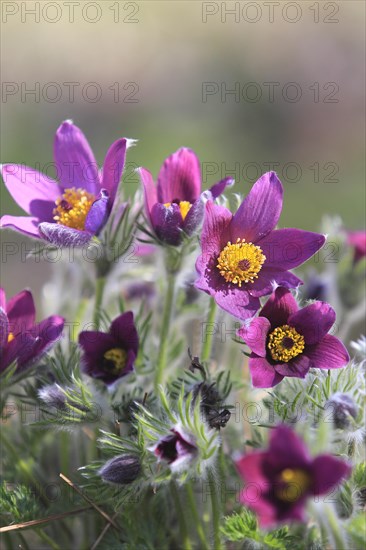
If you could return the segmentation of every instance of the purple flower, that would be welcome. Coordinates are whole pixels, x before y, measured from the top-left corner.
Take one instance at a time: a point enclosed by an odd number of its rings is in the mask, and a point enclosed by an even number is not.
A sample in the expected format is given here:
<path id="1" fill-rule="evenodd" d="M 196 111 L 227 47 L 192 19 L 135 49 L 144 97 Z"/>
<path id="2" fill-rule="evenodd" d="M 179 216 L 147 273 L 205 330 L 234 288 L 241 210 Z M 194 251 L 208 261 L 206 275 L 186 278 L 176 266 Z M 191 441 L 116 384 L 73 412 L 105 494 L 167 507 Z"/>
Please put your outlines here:
<path id="1" fill-rule="evenodd" d="M 234 215 L 226 208 L 215 205 L 209 200 L 206 204 L 206 211 L 201 238 L 202 255 L 198 259 L 195 265 L 200 277 L 195 284 L 197 288 L 213 296 L 217 304 L 223 309 L 239 319 L 246 319 L 254 315 L 260 306 L 259 297 L 272 293 L 275 284 L 294 289 L 303 282 L 287 270 L 301 264 L 313 255 L 325 242 L 325 237 L 319 234 L 297 229 L 274 229 L 281 214 L 283 189 L 281 183 L 273 171 L 263 175 L 255 184 Z"/>
<path id="2" fill-rule="evenodd" d="M 107 221 L 114 203 L 119 182 L 123 171 L 128 140 L 124 138 L 118 140 L 113 143 L 106 154 L 103 169 L 99 172 L 92 150 L 82 131 L 70 121 L 64 121 L 57 130 L 54 142 L 54 156 L 58 182 L 48 176 L 26 166 L 13 164 L 2 165 L 1 171 L 6 187 L 16 202 L 30 216 L 2 216 L 0 223 L 2 227 L 10 227 L 34 238 L 42 238 L 57 246 L 82 246 L 88 243 L 93 236 L 99 234 Z"/>
<path id="3" fill-rule="evenodd" d="M 238 334 L 250 348 L 252 352 L 249 361 L 249 365 L 253 386 L 263 388 L 275 386 L 286 376 L 304 378 L 311 368 L 331 369 L 344 367 L 349 360 L 348 352 L 340 340 L 328 333 L 335 321 L 335 313 L 329 304 L 322 302 L 315 302 L 310 305 L 300 309 L 290 291 L 282 287 L 278 287 L 261 310 L 258 317 L 252 319 L 239 329 Z"/>
<path id="4" fill-rule="evenodd" d="M 243 457 L 236 462 L 237 469 L 241 477 L 247 482 L 240 495 L 241 502 L 253 510 L 258 516 L 261 527 L 265 527 L 289 520 L 305 521 L 304 508 L 308 497 L 326 494 L 342 480 L 350 475 L 351 467 L 345 462 L 330 455 L 319 455 L 314 458 L 310 457 L 307 449 L 301 438 L 287 426 L 279 425 L 271 433 L 269 446 L 266 451 L 254 452 Z"/>
<path id="5" fill-rule="evenodd" d="M 131 483 L 137 479 L 141 471 L 141 466 L 139 458 L 133 455 L 125 454 L 113 458 L 104 464 L 102 468 L 99 471 L 99 475 L 102 477 L 103 481 L 120 485 L 126 485 Z"/>
<path id="6" fill-rule="evenodd" d="M 51 316 L 37 324 L 35 322 L 36 313 L 33 298 L 30 291 L 24 290 L 13 297 L 7 303 L 5 291 L 0 287 L 0 323 L 1 327 L 0 336 L 0 357 L 1 361 L 0 372 L 2 372 L 11 364 L 16 360 L 17 368 L 17 372 L 20 372 L 34 363 L 52 346 L 61 335 L 64 325 L 64 318 L 57 316 Z"/>
<path id="7" fill-rule="evenodd" d="M 102 380 L 106 385 L 112 385 L 121 378 L 133 371 L 134 362 L 137 356 L 139 343 L 138 333 L 135 326 L 132 312 L 125 312 L 115 319 L 111 324 L 109 332 L 105 333 L 100 331 L 84 331 L 79 334 L 79 343 L 83 350 L 82 365 L 82 370 L 91 377 Z"/>
<path id="8" fill-rule="evenodd" d="M 348 244 L 354 248 L 354 265 L 359 261 L 366 256 L 366 231 L 349 231 L 347 234 L 347 240 Z"/>
<path id="9" fill-rule="evenodd" d="M 197 448 L 191 437 L 184 433 L 182 429 L 178 426 L 177 426 L 170 430 L 172 434 L 162 437 L 155 446 L 150 449 L 159 459 L 167 462 L 172 470 L 176 471 L 180 469 L 195 456 L 197 452 Z"/>
<path id="10" fill-rule="evenodd" d="M 182 231 L 188 235 L 192 234 L 202 221 L 204 212 L 204 203 L 201 193 L 201 173 L 199 160 L 195 153 L 189 148 L 181 148 L 166 159 L 159 173 L 156 186 L 150 172 L 144 168 L 139 168 L 139 173 L 143 186 L 145 198 L 145 209 L 152 228 L 158 238 L 167 244 L 175 246 L 180 244 L 182 239 Z M 233 178 L 225 178 L 210 188 L 210 196 L 215 199 L 223 192 L 227 185 L 233 184 Z"/>

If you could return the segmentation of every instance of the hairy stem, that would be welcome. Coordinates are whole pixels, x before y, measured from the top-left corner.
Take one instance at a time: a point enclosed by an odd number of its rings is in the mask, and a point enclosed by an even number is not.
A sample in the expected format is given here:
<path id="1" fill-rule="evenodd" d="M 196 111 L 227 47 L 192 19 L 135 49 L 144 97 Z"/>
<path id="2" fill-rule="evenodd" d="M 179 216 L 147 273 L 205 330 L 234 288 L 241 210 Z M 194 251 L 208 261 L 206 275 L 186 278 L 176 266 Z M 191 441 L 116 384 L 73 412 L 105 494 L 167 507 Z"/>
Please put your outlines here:
<path id="1" fill-rule="evenodd" d="M 200 361 L 204 362 L 209 360 L 211 355 L 212 347 L 212 343 L 214 331 L 213 328 L 214 323 L 216 314 L 216 304 L 213 298 L 211 298 L 209 308 L 208 314 L 207 321 L 204 326 L 206 327 L 204 331 L 202 329 L 202 336 L 203 342 Z"/>
<path id="2" fill-rule="evenodd" d="M 209 546 L 206 537 L 204 529 L 197 509 L 196 502 L 191 482 L 186 482 L 186 489 L 190 508 L 196 528 L 201 544 L 201 548 L 204 550 L 209 550 Z"/>
<path id="3" fill-rule="evenodd" d="M 178 490 L 174 481 L 171 484 L 171 492 L 174 502 L 180 529 L 180 535 L 182 543 L 182 550 L 192 550 L 192 546 L 189 537 L 183 508 L 181 503 L 179 494 Z"/>
<path id="4" fill-rule="evenodd" d="M 104 290 L 106 282 L 105 277 L 98 277 L 96 280 L 96 289 L 94 309 L 93 318 L 93 322 L 95 330 L 99 330 L 100 322 L 100 310 L 102 305 Z"/>
<path id="5" fill-rule="evenodd" d="M 155 374 L 155 379 L 154 383 L 156 391 L 163 379 L 163 376 L 167 361 L 168 339 L 171 320 L 173 307 L 174 297 L 175 275 L 169 272 L 167 276 L 168 280 L 168 284 L 167 288 L 160 335 L 160 344 L 159 352 Z"/>

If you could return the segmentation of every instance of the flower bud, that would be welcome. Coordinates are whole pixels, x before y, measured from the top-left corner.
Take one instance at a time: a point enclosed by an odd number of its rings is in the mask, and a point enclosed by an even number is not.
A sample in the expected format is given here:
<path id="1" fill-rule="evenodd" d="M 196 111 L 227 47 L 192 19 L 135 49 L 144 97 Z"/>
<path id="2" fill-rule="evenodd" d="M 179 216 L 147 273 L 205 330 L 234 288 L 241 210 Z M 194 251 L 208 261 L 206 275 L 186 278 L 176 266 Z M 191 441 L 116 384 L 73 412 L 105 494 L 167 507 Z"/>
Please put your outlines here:
<path id="1" fill-rule="evenodd" d="M 340 393 L 335 393 L 327 403 L 328 406 L 329 404 L 332 408 L 332 415 L 333 423 L 336 428 L 343 429 L 348 428 L 350 423 L 349 416 L 356 418 L 358 413 L 358 407 L 350 397 L 346 394 Z"/>
<path id="2" fill-rule="evenodd" d="M 125 454 L 116 457 L 108 461 L 99 471 L 100 476 L 102 477 L 103 481 L 112 483 L 125 485 L 131 483 L 139 476 L 141 469 L 141 465 L 139 460 L 136 456 Z"/>

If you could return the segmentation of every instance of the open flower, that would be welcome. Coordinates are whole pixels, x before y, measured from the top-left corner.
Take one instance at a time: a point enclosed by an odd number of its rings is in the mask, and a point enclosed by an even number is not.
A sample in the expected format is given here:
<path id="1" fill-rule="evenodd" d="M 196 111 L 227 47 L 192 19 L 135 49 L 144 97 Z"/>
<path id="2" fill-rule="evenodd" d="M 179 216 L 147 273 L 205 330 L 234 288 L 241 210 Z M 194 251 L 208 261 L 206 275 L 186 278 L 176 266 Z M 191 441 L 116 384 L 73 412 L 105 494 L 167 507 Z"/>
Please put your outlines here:
<path id="1" fill-rule="evenodd" d="M 79 334 L 79 344 L 83 350 L 82 365 L 82 370 L 91 377 L 102 380 L 106 385 L 111 385 L 131 372 L 138 352 L 139 340 L 132 312 L 125 312 L 118 317 L 112 322 L 108 333 L 97 331 L 84 331 Z"/>
<path id="2" fill-rule="evenodd" d="M 204 212 L 204 203 L 201 193 L 201 173 L 199 160 L 194 152 L 188 148 L 181 148 L 166 159 L 159 173 L 156 186 L 150 172 L 144 168 L 139 168 L 139 173 L 144 189 L 146 214 L 156 235 L 162 241 L 172 246 L 180 245 L 182 238 L 182 231 L 188 235 L 192 234 L 202 221 Z M 223 192 L 227 185 L 233 184 L 233 178 L 225 178 L 211 187 L 209 196 L 215 199 Z"/>
<path id="3" fill-rule="evenodd" d="M 94 235 L 98 235 L 104 226 L 112 210 L 125 162 L 126 150 L 130 142 L 123 137 L 112 144 L 106 155 L 102 171 L 99 171 L 92 151 L 82 131 L 70 121 L 64 121 L 57 130 L 54 142 L 54 156 L 58 182 L 48 176 L 26 166 L 13 164 L 2 165 L 1 171 L 6 187 L 16 202 L 30 216 L 3 216 L 0 223 L 2 227 L 9 227 L 34 238 L 41 238 L 58 246 L 82 246 L 88 243 Z"/>
<path id="4" fill-rule="evenodd" d="M 196 456 L 197 452 L 197 448 L 191 436 L 185 433 L 179 425 L 171 429 L 171 434 L 170 434 L 161 438 L 156 445 L 149 449 L 161 460 L 165 461 L 169 464 L 172 471 L 176 471 L 180 470 Z"/>
<path id="5" fill-rule="evenodd" d="M 252 319 L 238 330 L 238 335 L 242 338 L 252 351 L 249 361 L 249 367 L 252 378 L 252 382 L 255 387 L 271 387 L 279 383 L 286 376 L 304 378 L 311 368 L 331 369 L 344 367 L 349 360 L 348 352 L 340 340 L 328 333 L 335 321 L 336 314 L 329 304 L 322 302 L 315 302 L 301 309 L 288 289 L 278 287 L 261 310 L 258 317 Z"/>
<path id="6" fill-rule="evenodd" d="M 0 336 L 0 357 L 1 361 L 0 372 L 2 372 L 15 361 L 17 365 L 17 372 L 20 372 L 33 364 L 54 344 L 61 335 L 64 325 L 64 318 L 57 316 L 51 316 L 37 324 L 35 322 L 36 311 L 31 291 L 24 290 L 13 297 L 7 302 L 4 290 L 0 288 L 0 323 L 1 327 Z"/>
<path id="7" fill-rule="evenodd" d="M 295 288 L 303 282 L 288 270 L 301 264 L 313 255 L 326 242 L 323 235 L 297 229 L 274 229 L 281 214 L 283 190 L 282 185 L 274 172 L 270 172 L 263 175 L 255 184 L 234 215 L 226 208 L 215 205 L 210 200 L 206 204 L 206 210 L 201 239 L 202 254 L 195 264 L 200 277 L 195 284 L 197 288 L 213 296 L 217 304 L 223 309 L 239 319 L 246 319 L 254 315 L 260 306 L 259 297 L 270 294 L 275 286 L 281 285 L 288 288 Z"/>
<path id="8" fill-rule="evenodd" d="M 304 510 L 307 498 L 312 496 L 326 494 L 342 480 L 350 475 L 351 467 L 345 462 L 330 455 L 322 455 L 312 458 L 301 438 L 287 426 L 281 425 L 272 430 L 268 449 L 264 451 L 254 452 L 243 457 L 236 462 L 237 469 L 241 477 L 245 480 L 246 484 L 240 495 L 241 502 L 253 510 L 258 516 L 261 527 L 265 527 L 289 520 L 305 521 Z"/>

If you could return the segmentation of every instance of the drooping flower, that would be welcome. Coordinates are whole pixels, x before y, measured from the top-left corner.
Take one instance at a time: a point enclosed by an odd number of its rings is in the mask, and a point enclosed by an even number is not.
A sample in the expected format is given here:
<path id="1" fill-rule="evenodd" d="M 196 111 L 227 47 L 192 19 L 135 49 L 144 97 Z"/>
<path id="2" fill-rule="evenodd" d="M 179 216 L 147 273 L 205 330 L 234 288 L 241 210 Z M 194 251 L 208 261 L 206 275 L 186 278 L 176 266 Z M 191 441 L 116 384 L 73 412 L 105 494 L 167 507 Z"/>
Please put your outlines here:
<path id="1" fill-rule="evenodd" d="M 144 168 L 139 168 L 139 174 L 143 185 L 145 200 L 145 209 L 152 228 L 158 238 L 167 244 L 175 246 L 180 244 L 182 240 L 182 232 L 190 236 L 197 228 L 203 219 L 204 209 L 204 203 L 201 191 L 201 171 L 198 157 L 191 149 L 182 147 L 166 159 L 159 173 L 156 186 L 150 172 Z M 216 198 L 225 190 L 226 186 L 233 184 L 233 178 L 225 178 L 211 187 L 209 197 Z"/>
<path id="2" fill-rule="evenodd" d="M 354 263 L 356 263 L 366 256 L 366 231 L 349 231 L 347 234 L 347 241 L 350 246 L 354 248 Z"/>
<path id="3" fill-rule="evenodd" d="M 268 449 L 264 451 L 253 452 L 236 461 L 236 465 L 239 473 L 246 483 L 240 495 L 241 503 L 250 508 L 257 514 L 261 528 L 291 520 L 304 521 L 306 500 L 314 495 L 324 495 L 350 475 L 351 467 L 345 462 L 328 454 L 319 455 L 312 459 L 304 442 L 295 432 L 285 425 L 281 425 L 272 430 Z"/>
<path id="4" fill-rule="evenodd" d="M 102 468 L 99 470 L 99 474 L 105 482 L 121 485 L 126 485 L 132 483 L 139 475 L 141 471 L 141 466 L 139 458 L 137 456 L 125 454 L 113 458 L 104 464 Z"/>
<path id="5" fill-rule="evenodd" d="M 283 188 L 281 183 L 273 171 L 263 175 L 255 184 L 234 215 L 227 209 L 207 201 L 201 240 L 202 253 L 195 264 L 200 278 L 195 283 L 197 288 L 213 296 L 217 304 L 223 309 L 239 319 L 246 319 L 253 316 L 260 306 L 259 297 L 270 294 L 275 286 L 281 285 L 288 288 L 295 288 L 303 282 L 288 270 L 301 264 L 313 255 L 326 242 L 323 235 L 298 229 L 274 229 L 279 219 L 282 207 Z"/>
<path id="6" fill-rule="evenodd" d="M 15 361 L 17 365 L 16 372 L 20 372 L 35 363 L 60 337 L 64 327 L 64 318 L 57 316 L 51 316 L 37 324 L 35 321 L 36 314 L 35 307 L 32 295 L 30 291 L 24 290 L 11 298 L 6 303 L 6 298 L 5 291 L 0 287 L 0 323 L 1 327 L 0 336 L 0 355 L 1 363 L 0 372 L 2 372 Z"/>
<path id="7" fill-rule="evenodd" d="M 123 137 L 110 146 L 104 161 L 103 169 L 99 172 L 92 150 L 82 131 L 70 121 L 66 120 L 57 130 L 54 141 L 54 156 L 58 182 L 46 175 L 26 166 L 14 164 L 2 164 L 1 171 L 6 187 L 15 201 L 30 216 L 2 216 L 0 223 L 1 227 L 9 227 L 34 238 L 41 238 L 57 246 L 82 246 L 88 243 L 94 235 L 98 235 L 106 223 L 112 210 L 124 166 L 127 147 L 132 143 Z"/>
<path id="8" fill-rule="evenodd" d="M 354 420 L 358 414 L 358 408 L 356 404 L 350 396 L 344 393 L 336 392 L 338 393 L 333 394 L 330 399 L 326 402 L 325 407 L 327 412 L 329 408 L 333 422 L 334 426 L 339 429 L 345 429 L 349 427 L 351 416 Z"/>
<path id="9" fill-rule="evenodd" d="M 108 333 L 97 331 L 84 331 L 79 334 L 79 343 L 83 351 L 81 365 L 84 372 L 93 378 L 102 380 L 107 385 L 111 385 L 128 374 L 133 371 L 134 363 L 138 352 L 139 340 L 132 312 L 125 312 L 119 316 L 112 322 Z"/>
<path id="10" fill-rule="evenodd" d="M 170 434 L 163 437 L 150 449 L 159 459 L 165 461 L 169 464 L 172 471 L 177 471 L 181 469 L 194 458 L 198 450 L 192 437 L 185 433 L 180 426 L 176 426 L 170 430 Z"/>
<path id="11" fill-rule="evenodd" d="M 329 304 L 322 302 L 315 302 L 301 309 L 289 290 L 282 287 L 278 287 L 260 311 L 258 317 L 248 320 L 246 324 L 238 330 L 238 334 L 250 348 L 252 352 L 249 361 L 249 368 L 251 373 L 253 386 L 258 387 L 271 387 L 279 383 L 286 376 L 304 378 L 308 372 L 310 368 L 331 369 L 344 367 L 349 360 L 348 352 L 340 340 L 328 333 L 335 321 L 335 313 Z"/>

